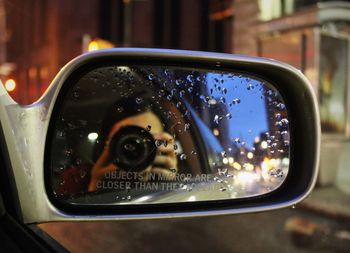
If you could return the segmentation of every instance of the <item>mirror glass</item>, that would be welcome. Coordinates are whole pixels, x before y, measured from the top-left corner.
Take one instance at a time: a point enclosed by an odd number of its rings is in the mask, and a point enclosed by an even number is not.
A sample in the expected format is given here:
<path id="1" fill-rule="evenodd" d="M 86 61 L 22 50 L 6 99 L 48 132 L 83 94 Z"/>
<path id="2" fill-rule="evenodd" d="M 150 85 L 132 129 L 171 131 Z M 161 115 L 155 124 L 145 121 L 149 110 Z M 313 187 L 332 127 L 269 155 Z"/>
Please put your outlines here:
<path id="1" fill-rule="evenodd" d="M 170 203 L 245 198 L 265 194 L 277 189 L 287 177 L 289 166 L 290 140 L 287 108 L 280 93 L 272 84 L 253 75 L 245 73 L 168 66 L 122 65 L 108 65 L 88 70 L 77 78 L 73 78 L 69 80 L 51 119 L 51 133 L 48 137 L 48 167 L 52 189 L 55 198 L 66 203 L 86 205 L 108 204 L 112 205 Z"/>

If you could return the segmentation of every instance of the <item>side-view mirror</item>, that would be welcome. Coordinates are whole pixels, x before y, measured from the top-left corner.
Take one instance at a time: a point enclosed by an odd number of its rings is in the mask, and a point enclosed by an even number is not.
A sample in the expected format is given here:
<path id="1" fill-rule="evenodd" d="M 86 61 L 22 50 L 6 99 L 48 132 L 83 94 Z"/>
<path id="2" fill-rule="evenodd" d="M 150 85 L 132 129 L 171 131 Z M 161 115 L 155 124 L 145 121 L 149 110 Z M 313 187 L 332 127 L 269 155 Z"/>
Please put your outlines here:
<path id="1" fill-rule="evenodd" d="M 301 72 L 288 65 L 267 59 L 222 54 L 186 51 L 134 49 L 111 49 L 85 54 L 68 63 L 58 74 L 45 94 L 35 103 L 29 106 L 22 106 L 14 102 L 1 86 L 0 113 L 3 138 L 6 144 L 4 155 L 7 159 L 7 166 L 13 175 L 20 210 L 25 223 L 30 223 L 65 220 L 90 220 L 188 216 L 242 213 L 269 210 L 295 205 L 309 195 L 316 181 L 319 153 L 320 128 L 317 104 L 311 86 Z"/>

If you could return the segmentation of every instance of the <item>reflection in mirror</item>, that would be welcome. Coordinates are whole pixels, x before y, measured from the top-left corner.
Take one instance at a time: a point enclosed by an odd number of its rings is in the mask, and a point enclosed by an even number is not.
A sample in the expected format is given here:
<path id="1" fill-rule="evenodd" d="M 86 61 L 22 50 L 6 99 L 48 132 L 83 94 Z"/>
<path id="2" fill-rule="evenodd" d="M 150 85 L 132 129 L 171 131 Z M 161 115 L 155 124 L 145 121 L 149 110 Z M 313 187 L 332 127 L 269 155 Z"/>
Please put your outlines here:
<path id="1" fill-rule="evenodd" d="M 71 204 L 93 205 L 100 204 L 146 204 L 245 198 L 268 193 L 278 188 L 286 178 L 289 167 L 289 130 L 287 110 L 280 93 L 268 82 L 248 74 L 175 67 L 147 66 L 103 66 L 86 72 L 80 79 L 71 82 L 53 119 L 54 130 L 49 138 L 50 152 L 49 161 L 52 190 L 56 199 Z"/>

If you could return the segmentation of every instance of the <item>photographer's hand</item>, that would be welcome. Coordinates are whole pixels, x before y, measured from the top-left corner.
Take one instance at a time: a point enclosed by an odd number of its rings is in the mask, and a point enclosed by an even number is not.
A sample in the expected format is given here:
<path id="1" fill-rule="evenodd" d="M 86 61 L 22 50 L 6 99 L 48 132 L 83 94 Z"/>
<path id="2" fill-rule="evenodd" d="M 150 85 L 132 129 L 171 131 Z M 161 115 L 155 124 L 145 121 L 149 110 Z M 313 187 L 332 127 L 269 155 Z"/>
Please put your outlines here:
<path id="1" fill-rule="evenodd" d="M 160 177 L 170 180 L 174 179 L 178 170 L 177 165 L 177 159 L 176 154 L 173 147 L 174 143 L 174 140 L 170 134 L 165 132 L 154 134 L 154 139 L 160 141 L 161 145 L 157 149 L 157 154 L 153 163 L 153 164 L 143 171 L 145 180 L 148 181 L 152 173 Z"/>
<path id="2" fill-rule="evenodd" d="M 113 163 L 112 163 L 110 158 L 109 155 L 109 146 L 106 146 L 94 166 L 92 167 L 91 172 L 91 177 L 88 189 L 89 192 L 95 191 L 97 187 L 97 182 L 105 177 L 105 175 L 109 173 L 117 170 L 117 166 Z"/>

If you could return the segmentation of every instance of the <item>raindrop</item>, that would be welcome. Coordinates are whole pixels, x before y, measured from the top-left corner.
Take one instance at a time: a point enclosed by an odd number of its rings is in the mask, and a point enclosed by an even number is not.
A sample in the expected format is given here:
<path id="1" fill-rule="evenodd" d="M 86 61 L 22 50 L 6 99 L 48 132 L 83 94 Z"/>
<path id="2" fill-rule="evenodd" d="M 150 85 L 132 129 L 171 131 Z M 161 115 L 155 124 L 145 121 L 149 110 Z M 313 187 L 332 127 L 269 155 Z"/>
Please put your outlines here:
<path id="1" fill-rule="evenodd" d="M 153 74 L 149 74 L 148 77 L 149 80 L 152 81 L 154 77 Z"/>
<path id="2" fill-rule="evenodd" d="M 151 125 L 148 125 L 146 128 L 147 131 L 151 131 Z"/>
<path id="3" fill-rule="evenodd" d="M 225 104 L 226 103 L 226 99 L 224 97 L 220 97 L 220 101 Z"/>
<path id="4" fill-rule="evenodd" d="M 289 144 L 290 144 L 288 140 L 286 140 L 283 142 L 285 146 L 289 146 Z"/>
<path id="5" fill-rule="evenodd" d="M 283 177 L 284 174 L 282 170 L 280 169 L 274 169 L 272 170 L 271 170 L 269 174 L 274 177 L 279 178 Z"/>
<path id="6" fill-rule="evenodd" d="M 282 103 L 278 103 L 276 106 L 277 109 L 281 110 L 285 110 L 286 109 L 285 104 Z"/>
<path id="7" fill-rule="evenodd" d="M 177 171 L 177 169 L 175 168 L 170 168 L 170 170 L 172 173 L 176 173 Z"/>
<path id="8" fill-rule="evenodd" d="M 75 164 L 79 166 L 80 165 L 82 164 L 82 160 L 78 158 L 75 160 Z"/>
<path id="9" fill-rule="evenodd" d="M 289 123 L 287 119 L 283 119 L 280 121 L 283 126 L 288 126 L 288 122 Z"/>
<path id="10" fill-rule="evenodd" d="M 186 123 L 184 127 L 184 131 L 188 131 L 190 128 L 190 124 L 188 123 Z"/>
<path id="11" fill-rule="evenodd" d="M 235 143 L 239 144 L 241 142 L 240 138 L 235 138 L 234 141 Z"/>
<path id="12" fill-rule="evenodd" d="M 220 116 L 216 115 L 214 117 L 214 123 L 219 124 L 219 117 Z"/>
<path id="13" fill-rule="evenodd" d="M 197 152 L 193 150 L 192 152 L 191 150 L 191 155 L 197 155 Z"/>
<path id="14" fill-rule="evenodd" d="M 81 170 L 80 173 L 80 177 L 83 178 L 87 175 L 87 171 L 85 170 Z"/>
<path id="15" fill-rule="evenodd" d="M 178 145 L 176 144 L 174 144 L 173 147 L 174 150 L 177 150 L 178 149 Z"/>
<path id="16" fill-rule="evenodd" d="M 181 98 L 185 95 L 185 91 L 183 90 L 182 89 L 179 93 L 180 98 Z"/>
<path id="17" fill-rule="evenodd" d="M 193 90 L 193 89 L 194 88 L 190 87 L 187 89 L 190 94 Z"/>
<path id="18" fill-rule="evenodd" d="M 222 157 L 226 158 L 227 157 L 227 153 L 224 151 L 222 151 L 221 154 Z"/>
<path id="19" fill-rule="evenodd" d="M 162 140 L 155 140 L 155 143 L 156 147 L 160 147 L 162 144 Z"/>
<path id="20" fill-rule="evenodd" d="M 222 94 L 227 94 L 227 89 L 225 87 L 222 92 L 224 93 Z"/>
<path id="21" fill-rule="evenodd" d="M 143 101 L 143 99 L 138 97 L 136 99 L 136 103 L 139 104 L 141 104 Z"/>
<path id="22" fill-rule="evenodd" d="M 295 209 L 296 207 L 295 203 L 293 206 L 292 204 L 292 209 Z"/>
<path id="23" fill-rule="evenodd" d="M 227 115 L 226 113 L 226 118 L 229 119 L 233 118 L 232 117 L 232 116 L 229 112 Z"/>
<path id="24" fill-rule="evenodd" d="M 127 196 L 126 200 L 127 199 L 129 201 L 131 201 L 132 197 L 131 196 Z"/>
<path id="25" fill-rule="evenodd" d="M 281 134 L 283 136 L 287 136 L 288 135 L 288 131 L 282 131 Z"/>
<path id="26" fill-rule="evenodd" d="M 225 187 L 220 187 L 220 191 L 223 192 L 227 190 Z"/>
<path id="27" fill-rule="evenodd" d="M 117 107 L 117 111 L 119 112 L 123 112 L 124 110 L 124 108 L 122 107 Z"/>
<path id="28" fill-rule="evenodd" d="M 236 98 L 232 100 L 232 104 L 239 104 L 241 102 L 239 98 Z"/>
<path id="29" fill-rule="evenodd" d="M 65 132 L 63 131 L 58 131 L 57 134 L 58 137 L 64 137 L 65 136 Z"/>
<path id="30" fill-rule="evenodd" d="M 247 90 L 251 90 L 255 88 L 254 87 L 252 84 L 248 84 L 247 89 Z"/>
<path id="31" fill-rule="evenodd" d="M 66 149 L 65 152 L 66 157 L 70 157 L 72 154 L 72 150 L 70 149 Z"/>
<path id="32" fill-rule="evenodd" d="M 181 108 L 179 107 L 183 104 L 180 102 L 179 101 L 176 105 L 177 108 Z"/>
<path id="33" fill-rule="evenodd" d="M 180 160 L 186 160 L 187 158 L 188 157 L 184 154 L 181 154 L 180 156 Z"/>
<path id="34" fill-rule="evenodd" d="M 228 171 L 228 169 L 226 168 L 221 168 L 223 169 L 218 168 L 218 174 L 222 176 L 226 176 Z"/>
<path id="35" fill-rule="evenodd" d="M 75 91 L 74 93 L 73 91 L 73 97 L 76 101 L 78 99 L 80 95 L 79 96 L 79 92 Z"/>

